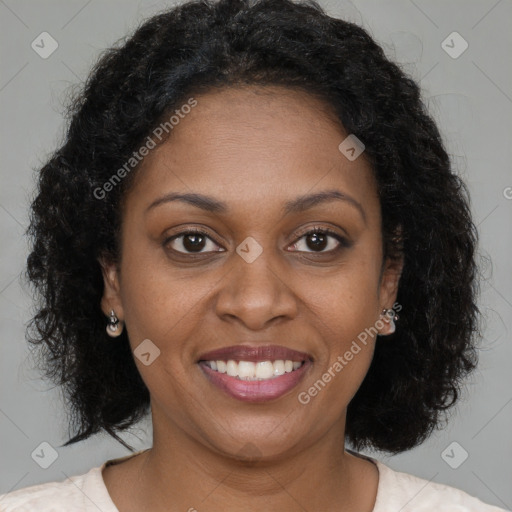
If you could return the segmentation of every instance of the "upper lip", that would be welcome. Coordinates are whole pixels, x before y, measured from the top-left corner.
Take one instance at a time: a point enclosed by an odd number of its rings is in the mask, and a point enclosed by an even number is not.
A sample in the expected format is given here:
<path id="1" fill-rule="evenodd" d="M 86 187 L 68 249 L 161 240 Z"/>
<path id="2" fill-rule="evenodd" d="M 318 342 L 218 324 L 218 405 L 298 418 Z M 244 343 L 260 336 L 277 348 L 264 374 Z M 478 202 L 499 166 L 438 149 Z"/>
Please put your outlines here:
<path id="1" fill-rule="evenodd" d="M 257 362 L 261 361 L 276 360 L 290 360 L 300 362 L 313 359 L 308 353 L 298 351 L 279 345 L 261 345 L 257 346 L 239 345 L 234 346 L 224 347 L 203 354 L 199 357 L 199 361 L 224 360 L 239 360 Z"/>

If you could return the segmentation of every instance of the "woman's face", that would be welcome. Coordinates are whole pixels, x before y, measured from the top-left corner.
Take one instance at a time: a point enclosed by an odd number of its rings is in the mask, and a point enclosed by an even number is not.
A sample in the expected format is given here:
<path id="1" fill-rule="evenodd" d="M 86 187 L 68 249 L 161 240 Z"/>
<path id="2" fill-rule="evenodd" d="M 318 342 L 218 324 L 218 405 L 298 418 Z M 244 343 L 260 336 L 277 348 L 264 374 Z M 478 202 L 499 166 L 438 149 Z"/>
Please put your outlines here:
<path id="1" fill-rule="evenodd" d="M 323 103 L 305 93 L 277 87 L 223 89 L 196 97 L 197 105 L 174 126 L 170 138 L 146 156 L 125 202 L 122 231 L 122 259 L 119 270 L 105 265 L 105 289 L 102 306 L 107 315 L 112 308 L 124 322 L 134 354 L 137 367 L 150 392 L 155 436 L 181 435 L 228 456 L 242 455 L 249 442 L 263 456 L 275 457 L 305 448 L 334 429 L 343 436 L 346 408 L 364 378 L 372 358 L 375 338 L 368 336 L 364 345 L 357 337 L 379 320 L 381 310 L 393 306 L 400 269 L 383 262 L 380 208 L 375 181 L 364 154 L 351 161 L 337 147 L 348 136 Z M 182 200 L 158 201 L 170 193 L 202 196 L 200 204 Z M 308 201 L 304 199 L 322 192 L 336 192 L 338 198 Z M 223 366 L 203 362 L 231 359 L 242 364 L 227 363 L 227 373 L 221 373 Z M 262 376 L 263 380 L 240 380 L 235 374 Z M 291 373 L 288 360 L 303 364 Z M 190 229 L 201 229 L 206 235 L 190 233 Z M 307 235 L 314 227 L 322 233 Z M 228 351 L 209 355 L 220 348 Z"/>

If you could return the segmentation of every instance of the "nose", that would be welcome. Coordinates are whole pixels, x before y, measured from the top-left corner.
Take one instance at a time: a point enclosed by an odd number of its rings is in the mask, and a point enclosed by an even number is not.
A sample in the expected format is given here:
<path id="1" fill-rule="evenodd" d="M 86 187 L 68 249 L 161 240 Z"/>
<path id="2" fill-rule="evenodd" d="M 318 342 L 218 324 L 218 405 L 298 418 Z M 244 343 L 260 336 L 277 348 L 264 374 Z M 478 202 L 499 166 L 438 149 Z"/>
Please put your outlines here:
<path id="1" fill-rule="evenodd" d="M 222 282 L 223 285 L 217 297 L 216 308 L 217 315 L 224 320 L 239 321 L 247 328 L 255 331 L 265 329 L 270 323 L 294 318 L 297 314 L 297 299 L 290 285 L 288 275 L 280 269 L 275 260 L 271 262 L 270 251 L 264 250 L 256 260 L 249 263 L 237 254 L 233 255 L 233 267 Z"/>

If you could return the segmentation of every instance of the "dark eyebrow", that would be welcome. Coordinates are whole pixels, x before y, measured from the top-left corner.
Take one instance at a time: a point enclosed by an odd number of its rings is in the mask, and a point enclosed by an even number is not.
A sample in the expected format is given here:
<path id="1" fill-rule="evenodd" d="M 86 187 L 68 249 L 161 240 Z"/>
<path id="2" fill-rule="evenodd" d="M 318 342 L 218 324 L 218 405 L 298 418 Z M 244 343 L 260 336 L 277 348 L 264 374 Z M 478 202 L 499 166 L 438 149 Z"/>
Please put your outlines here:
<path id="1" fill-rule="evenodd" d="M 323 202 L 335 200 L 340 200 L 348 202 L 357 208 L 366 224 L 366 214 L 360 203 L 352 197 L 337 190 L 328 190 L 313 194 L 301 196 L 293 200 L 286 202 L 283 208 L 284 215 L 301 212 L 311 208 Z M 182 201 L 208 212 L 219 214 L 226 214 L 229 210 L 227 204 L 205 195 L 194 193 L 169 193 L 153 201 L 146 209 L 146 213 L 151 209 L 168 202 L 175 201 Z"/>
<path id="2" fill-rule="evenodd" d="M 314 194 L 301 196 L 294 200 L 285 203 L 284 210 L 284 214 L 287 215 L 291 213 L 298 213 L 313 207 L 322 202 L 337 200 L 346 201 L 357 208 L 366 224 L 366 214 L 361 204 L 352 197 L 337 190 L 328 190 L 320 192 Z"/>
<path id="3" fill-rule="evenodd" d="M 145 210 L 146 214 L 151 209 L 168 202 L 175 201 L 182 201 L 206 211 L 220 214 L 229 212 L 226 204 L 211 197 L 195 193 L 169 193 L 153 201 Z"/>

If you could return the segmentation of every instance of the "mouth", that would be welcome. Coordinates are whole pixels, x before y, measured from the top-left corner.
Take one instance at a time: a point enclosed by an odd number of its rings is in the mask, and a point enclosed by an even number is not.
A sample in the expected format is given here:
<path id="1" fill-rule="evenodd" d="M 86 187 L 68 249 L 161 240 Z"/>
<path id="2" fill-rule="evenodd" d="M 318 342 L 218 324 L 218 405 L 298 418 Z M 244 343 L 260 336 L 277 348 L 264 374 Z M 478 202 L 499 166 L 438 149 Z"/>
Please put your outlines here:
<path id="1" fill-rule="evenodd" d="M 309 354 L 297 351 L 280 346 L 272 345 L 254 347 L 239 345 L 215 350 L 202 355 L 198 361 L 198 365 L 211 383 L 232 397 L 242 401 L 261 402 L 276 399 L 291 391 L 302 379 L 305 373 L 314 360 Z"/>
<path id="2" fill-rule="evenodd" d="M 273 379 L 296 370 L 300 368 L 304 362 L 288 360 L 262 361 L 255 362 L 249 361 L 219 360 L 203 361 L 211 370 L 242 380 L 248 381 Z"/>

